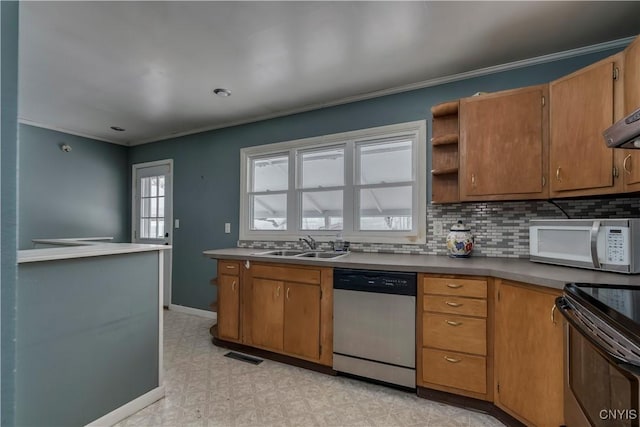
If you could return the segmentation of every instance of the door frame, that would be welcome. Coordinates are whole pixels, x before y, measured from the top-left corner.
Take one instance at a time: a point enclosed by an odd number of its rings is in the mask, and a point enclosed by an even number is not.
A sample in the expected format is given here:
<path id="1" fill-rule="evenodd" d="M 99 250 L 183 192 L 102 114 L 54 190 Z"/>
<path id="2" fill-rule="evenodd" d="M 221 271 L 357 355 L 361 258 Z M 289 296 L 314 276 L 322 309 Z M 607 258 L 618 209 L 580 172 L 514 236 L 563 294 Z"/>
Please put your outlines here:
<path id="1" fill-rule="evenodd" d="M 171 196 L 171 202 L 168 209 L 172 223 L 168 224 L 166 229 L 172 230 L 169 233 L 169 244 L 173 249 L 173 239 L 174 225 L 175 221 L 173 215 L 173 205 L 174 195 L 173 191 L 174 169 L 174 164 L 173 159 L 165 159 L 156 161 L 132 164 L 131 187 L 131 240 L 133 244 L 137 238 L 136 233 L 138 227 L 138 223 L 136 203 L 137 181 L 137 170 L 151 167 L 169 165 L 169 173 L 171 177 L 169 184 L 169 189 Z M 171 253 L 169 271 L 170 276 L 169 287 L 169 301 L 163 301 L 163 305 L 167 307 L 171 305 L 172 284 L 173 260 L 173 253 Z M 164 286 L 160 293 L 160 298 L 163 299 L 164 290 Z"/>

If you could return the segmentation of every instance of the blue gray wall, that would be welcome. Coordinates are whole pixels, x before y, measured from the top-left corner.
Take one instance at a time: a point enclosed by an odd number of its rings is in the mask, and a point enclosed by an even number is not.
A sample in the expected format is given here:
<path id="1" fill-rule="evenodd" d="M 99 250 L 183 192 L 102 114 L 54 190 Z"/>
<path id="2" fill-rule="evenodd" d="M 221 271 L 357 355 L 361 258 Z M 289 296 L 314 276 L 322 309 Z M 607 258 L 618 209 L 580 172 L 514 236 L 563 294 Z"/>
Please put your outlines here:
<path id="1" fill-rule="evenodd" d="M 490 75 L 397 94 L 224 129 L 207 132 L 134 147 L 129 151 L 131 164 L 170 158 L 174 159 L 174 218 L 180 219 L 180 229 L 174 231 L 173 295 L 172 303 L 206 309 L 215 292 L 208 284 L 209 279 L 216 275 L 215 263 L 201 255 L 203 250 L 235 246 L 238 239 L 240 159 L 239 150 L 244 147 L 283 141 L 430 118 L 430 107 L 441 102 L 469 96 L 479 91 L 495 91 L 545 83 L 613 54 L 621 49 L 616 49 Z M 224 234 L 224 222 L 232 223 L 232 234 Z"/>
<path id="2" fill-rule="evenodd" d="M 81 426 L 97 419 L 158 386 L 158 336 L 159 332 L 158 251 L 20 264 L 17 321 L 16 426 Z"/>
<path id="3" fill-rule="evenodd" d="M 1 338 L 0 343 L 0 424 L 9 426 L 14 424 L 15 380 L 14 370 L 15 364 L 15 324 L 16 284 L 17 268 L 16 264 L 17 216 L 17 112 L 18 62 L 18 2 L 0 1 L 0 10 L 1 79 L 0 86 L 1 102 L 0 125 L 0 191 L 1 195 L 0 212 L 0 256 L 1 260 L 0 289 Z"/>
<path id="4" fill-rule="evenodd" d="M 117 241 L 130 241 L 129 229 L 130 217 L 128 195 L 130 169 L 127 160 L 127 147 L 117 145 L 27 125 L 20 125 L 19 198 L 20 221 L 19 228 L 19 249 L 32 248 L 31 238 L 95 237 L 112 236 Z M 59 148 L 63 143 L 72 146 L 72 152 L 64 152 Z"/>

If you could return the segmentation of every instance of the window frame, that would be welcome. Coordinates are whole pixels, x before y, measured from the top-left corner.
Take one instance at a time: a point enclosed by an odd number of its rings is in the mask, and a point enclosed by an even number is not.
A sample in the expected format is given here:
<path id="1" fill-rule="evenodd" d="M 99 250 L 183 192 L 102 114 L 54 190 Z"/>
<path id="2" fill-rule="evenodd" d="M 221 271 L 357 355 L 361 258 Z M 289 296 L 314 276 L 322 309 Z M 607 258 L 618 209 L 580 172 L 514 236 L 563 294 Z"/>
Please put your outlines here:
<path id="1" fill-rule="evenodd" d="M 240 195 L 239 240 L 288 241 L 294 241 L 306 235 L 310 235 L 320 242 L 334 240 L 339 230 L 301 230 L 302 212 L 302 194 L 310 189 L 301 188 L 301 179 L 300 156 L 296 152 L 326 149 L 333 147 L 344 146 L 343 226 L 342 234 L 344 240 L 361 243 L 379 243 L 422 244 L 426 243 L 427 164 L 426 147 L 426 120 L 415 121 L 314 137 L 249 147 L 240 150 Z M 361 185 L 357 174 L 360 166 L 356 161 L 356 145 L 394 140 L 400 137 L 412 138 L 412 208 L 412 230 L 400 231 L 385 230 L 359 231 L 359 212 L 360 202 L 357 192 Z M 287 230 L 252 230 L 252 217 L 250 196 L 256 192 L 249 192 L 251 175 L 250 166 L 251 159 L 269 156 L 288 153 L 288 171 L 289 177 L 287 193 Z M 409 182 L 380 184 L 380 187 L 406 186 Z"/>

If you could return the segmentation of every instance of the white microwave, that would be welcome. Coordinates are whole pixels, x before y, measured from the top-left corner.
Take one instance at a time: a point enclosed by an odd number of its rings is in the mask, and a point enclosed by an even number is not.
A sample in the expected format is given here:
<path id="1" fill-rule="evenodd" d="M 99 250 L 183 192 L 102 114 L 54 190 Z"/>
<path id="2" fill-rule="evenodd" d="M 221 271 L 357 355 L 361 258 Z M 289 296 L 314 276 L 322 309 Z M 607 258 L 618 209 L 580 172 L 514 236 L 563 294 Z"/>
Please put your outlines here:
<path id="1" fill-rule="evenodd" d="M 640 273 L 640 218 L 632 219 L 571 219 L 531 220 L 529 229 L 530 245 L 530 261 L 600 270 L 633 274 Z"/>

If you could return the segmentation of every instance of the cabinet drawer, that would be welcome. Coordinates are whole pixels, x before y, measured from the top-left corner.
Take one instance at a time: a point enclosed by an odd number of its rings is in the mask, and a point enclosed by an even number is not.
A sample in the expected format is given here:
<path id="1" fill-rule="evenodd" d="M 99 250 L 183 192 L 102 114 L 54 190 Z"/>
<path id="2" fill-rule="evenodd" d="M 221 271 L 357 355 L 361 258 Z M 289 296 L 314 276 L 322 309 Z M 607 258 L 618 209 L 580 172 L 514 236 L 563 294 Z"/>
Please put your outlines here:
<path id="1" fill-rule="evenodd" d="M 486 357 L 462 354 L 454 352 L 429 349 L 422 349 L 422 380 L 425 382 L 436 384 L 483 394 L 487 393 L 486 361 Z"/>
<path id="2" fill-rule="evenodd" d="M 423 346 L 456 351 L 481 355 L 486 355 L 486 320 L 482 319 L 440 314 L 423 313 Z"/>
<path id="3" fill-rule="evenodd" d="M 319 269 L 309 269 L 293 267 L 268 265 L 255 263 L 251 266 L 253 278 L 254 277 L 292 282 L 312 284 L 320 284 L 321 275 Z"/>
<path id="4" fill-rule="evenodd" d="M 424 277 L 424 293 L 429 294 L 445 295 L 462 296 L 480 298 L 487 298 L 487 284 L 486 280 L 472 279 L 446 278 L 442 278 Z"/>
<path id="5" fill-rule="evenodd" d="M 240 270 L 239 267 L 239 262 L 223 261 L 218 261 L 218 275 L 226 274 L 227 275 L 238 275 Z"/>
<path id="6" fill-rule="evenodd" d="M 423 298 L 423 306 L 425 311 L 463 315 L 481 317 L 487 317 L 487 301 L 483 299 L 461 298 L 462 297 L 448 296 L 424 295 Z"/>

